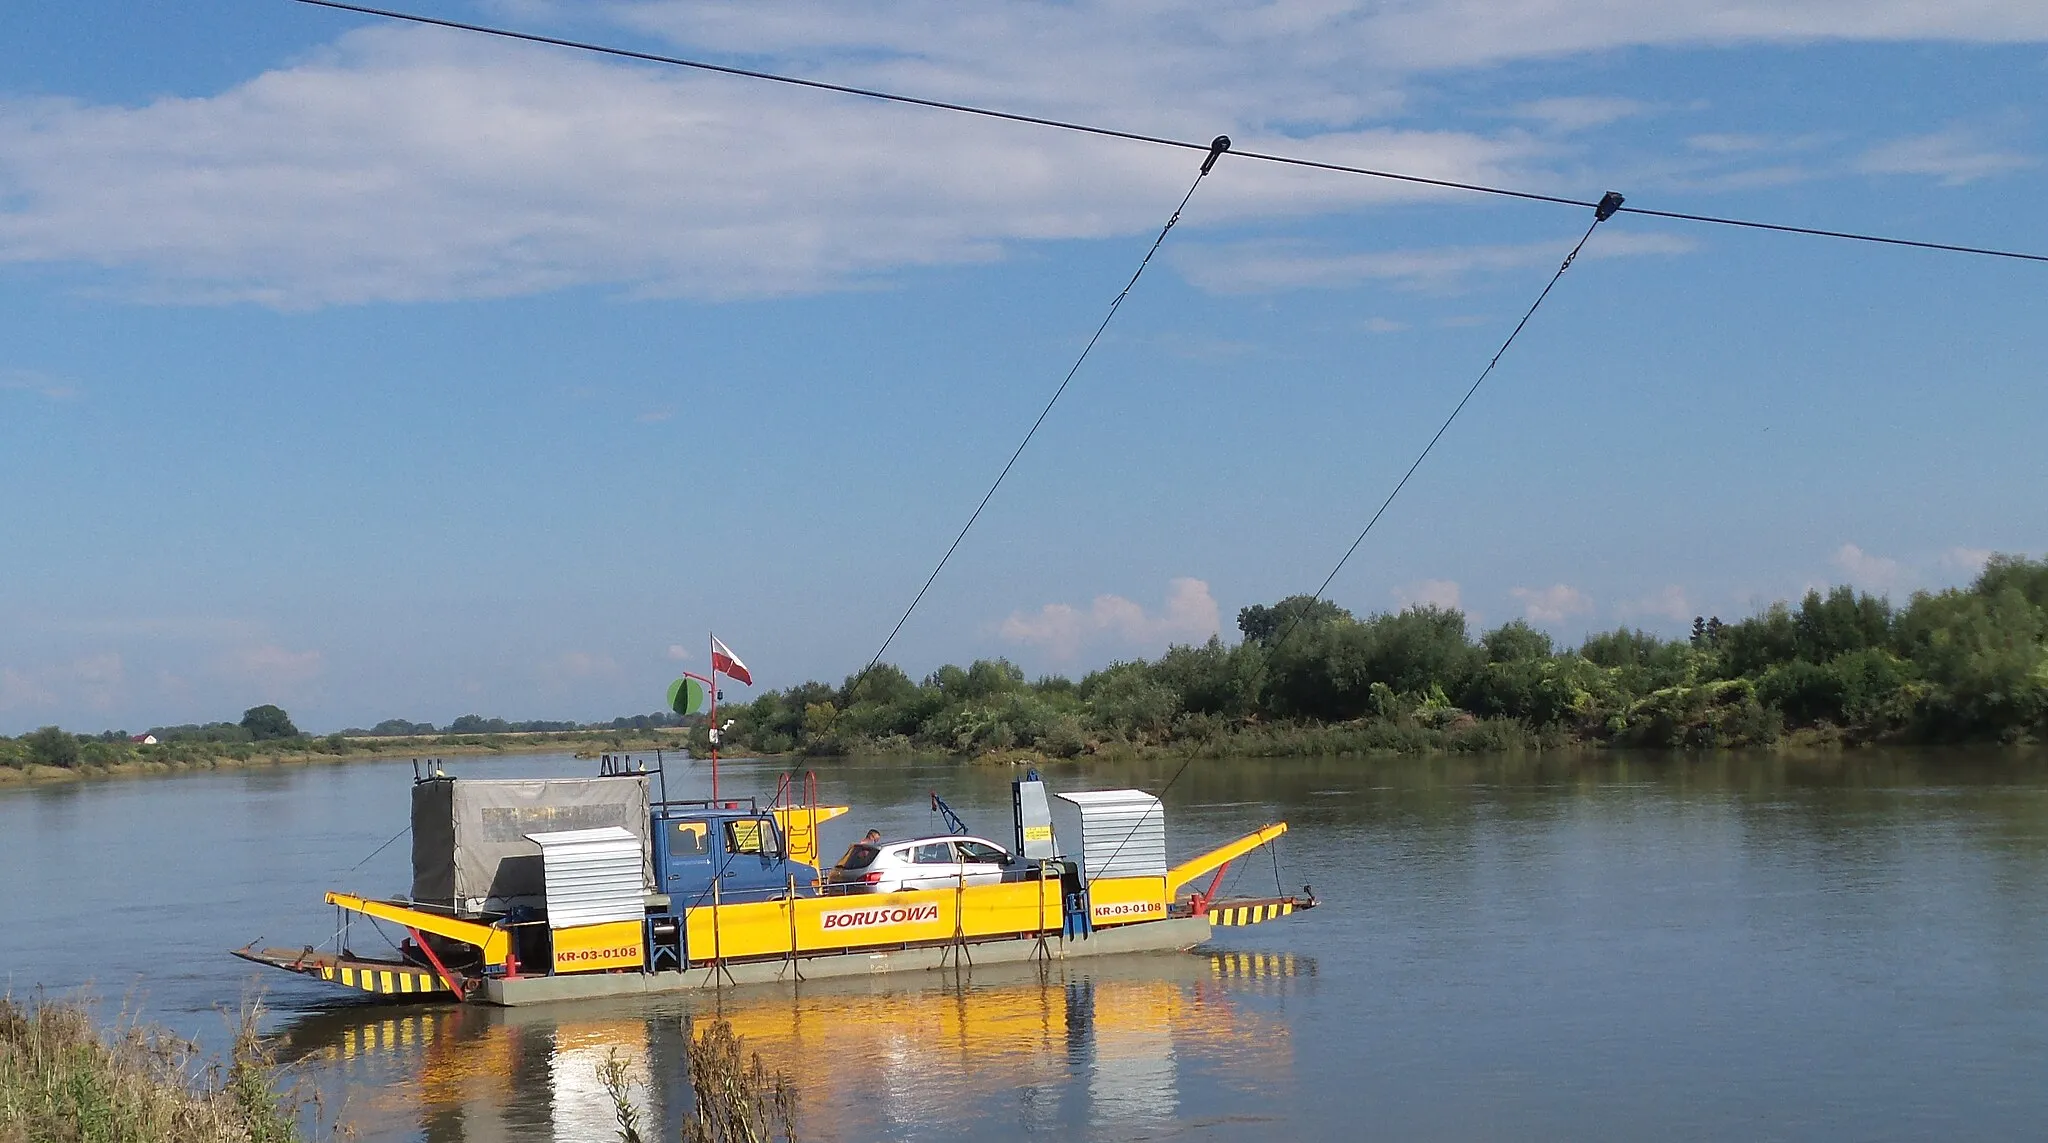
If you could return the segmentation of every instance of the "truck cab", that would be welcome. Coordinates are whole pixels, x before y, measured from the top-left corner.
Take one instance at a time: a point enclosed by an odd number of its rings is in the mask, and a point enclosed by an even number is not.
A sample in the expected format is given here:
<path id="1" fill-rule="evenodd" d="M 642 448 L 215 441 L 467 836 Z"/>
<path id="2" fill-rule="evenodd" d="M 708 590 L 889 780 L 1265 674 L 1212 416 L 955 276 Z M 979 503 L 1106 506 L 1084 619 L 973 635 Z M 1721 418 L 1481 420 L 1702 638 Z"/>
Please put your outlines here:
<path id="1" fill-rule="evenodd" d="M 656 891 L 669 897 L 669 909 L 677 914 L 698 906 L 759 901 L 781 897 L 792 889 L 800 896 L 817 893 L 817 868 L 793 859 L 773 813 L 740 803 L 663 803 L 654 809 L 652 844 Z"/>

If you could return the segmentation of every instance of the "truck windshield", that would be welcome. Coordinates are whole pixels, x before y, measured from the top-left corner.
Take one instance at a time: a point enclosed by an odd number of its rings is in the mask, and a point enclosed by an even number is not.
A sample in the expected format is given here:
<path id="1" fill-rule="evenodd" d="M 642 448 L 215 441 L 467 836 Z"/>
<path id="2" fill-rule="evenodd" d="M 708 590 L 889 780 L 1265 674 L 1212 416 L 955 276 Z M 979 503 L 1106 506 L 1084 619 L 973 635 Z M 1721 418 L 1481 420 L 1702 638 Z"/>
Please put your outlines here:
<path id="1" fill-rule="evenodd" d="M 779 856 L 775 831 L 764 819 L 740 819 L 730 821 L 726 824 L 728 848 L 730 853 L 770 856 Z"/>

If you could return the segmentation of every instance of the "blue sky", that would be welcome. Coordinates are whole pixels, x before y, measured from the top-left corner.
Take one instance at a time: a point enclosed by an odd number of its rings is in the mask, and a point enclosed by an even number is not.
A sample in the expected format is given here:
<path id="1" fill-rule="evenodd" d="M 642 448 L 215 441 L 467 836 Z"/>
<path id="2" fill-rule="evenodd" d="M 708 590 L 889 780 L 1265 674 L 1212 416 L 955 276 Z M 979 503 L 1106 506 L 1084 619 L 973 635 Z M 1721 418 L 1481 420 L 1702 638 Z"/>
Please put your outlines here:
<path id="1" fill-rule="evenodd" d="M 677 669 L 702 669 L 713 628 L 773 687 L 862 666 L 1042 404 L 1193 173 L 1200 157 L 250 0 L 206 5 L 83 2 L 24 10 L 0 54 L 0 733 L 236 718 L 245 706 L 278 701 L 310 729 L 480 714 L 586 719 L 655 708 Z M 1971 4 L 1577 0 L 1055 5 L 419 2 L 418 11 L 1182 137 L 1587 198 L 1615 188 L 1637 205 L 2048 251 L 2048 8 L 2023 0 Z M 1522 615 L 1567 639 L 1622 623 L 1668 632 L 1836 581 L 1894 594 L 1967 581 L 1987 552 L 2048 550 L 2046 267 L 1621 217 L 1608 224 L 1331 590 L 1357 612 L 1454 601 L 1487 626 Z M 889 654 L 914 674 L 987 654 L 1066 674 L 1233 628 L 1237 608 L 1314 588 L 1588 222 L 1582 212 L 1224 160 L 1024 459 Z"/>

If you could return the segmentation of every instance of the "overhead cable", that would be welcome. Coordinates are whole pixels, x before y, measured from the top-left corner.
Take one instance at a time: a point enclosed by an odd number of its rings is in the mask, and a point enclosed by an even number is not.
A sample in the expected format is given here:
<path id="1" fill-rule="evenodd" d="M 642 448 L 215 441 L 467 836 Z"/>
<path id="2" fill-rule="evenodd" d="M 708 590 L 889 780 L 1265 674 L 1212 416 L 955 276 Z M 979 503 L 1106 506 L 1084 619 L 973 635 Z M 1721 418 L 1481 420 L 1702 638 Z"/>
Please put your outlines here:
<path id="1" fill-rule="evenodd" d="M 1623 196 L 1610 190 L 1595 207 L 1595 217 L 1489 362 L 1427 443 L 1311 597 L 1310 604 L 1297 609 L 1293 618 L 1271 646 L 1276 651 L 1284 644 L 1314 603 L 1320 599 L 1343 568 L 1497 365 L 1585 246 L 1596 228 L 1622 209 Z"/>
<path id="2" fill-rule="evenodd" d="M 1122 140 L 1195 151 L 1208 151 L 1208 144 L 1064 120 L 696 60 L 332 0 L 292 0 L 297 3 L 514 40 L 914 106 Z M 2048 255 L 1686 212 L 1623 206 L 1625 212 L 1664 219 L 2035 262 L 2048 262 Z M 1233 151 L 1239 158 L 1361 176 L 1377 179 L 1580 208 L 1595 208 L 1595 202 L 1519 189 L 1416 175 L 1294 156 L 1248 151 Z"/>
<path id="3" fill-rule="evenodd" d="M 995 494 L 1057 402 L 1069 386 L 1175 225 L 1202 182 L 1211 172 L 1220 156 L 1231 148 L 1228 136 L 1217 136 L 1209 146 L 1207 155 L 1179 204 L 1165 223 L 1123 288 L 1110 304 L 1105 315 L 992 484 L 871 660 L 847 688 L 850 703 L 860 682 L 872 671 Z"/>

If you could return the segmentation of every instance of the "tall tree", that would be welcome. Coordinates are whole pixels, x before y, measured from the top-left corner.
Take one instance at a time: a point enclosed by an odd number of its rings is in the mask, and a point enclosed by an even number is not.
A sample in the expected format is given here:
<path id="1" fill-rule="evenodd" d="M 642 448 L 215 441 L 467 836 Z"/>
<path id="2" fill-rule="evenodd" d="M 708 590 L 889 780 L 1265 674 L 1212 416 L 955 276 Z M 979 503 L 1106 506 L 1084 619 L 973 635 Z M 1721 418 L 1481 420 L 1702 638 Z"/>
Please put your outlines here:
<path id="1" fill-rule="evenodd" d="M 272 704 L 265 704 L 246 710 L 240 724 L 242 728 L 248 731 L 252 739 L 260 741 L 300 737 L 300 732 L 293 724 L 284 710 Z"/>
<path id="2" fill-rule="evenodd" d="M 32 760 L 47 765 L 73 769 L 78 764 L 81 750 L 77 737 L 56 726 L 46 726 L 26 736 L 24 741 L 28 747 Z"/>
<path id="3" fill-rule="evenodd" d="M 1286 598 L 1271 606 L 1255 605 L 1240 609 L 1238 625 L 1246 640 L 1269 647 L 1293 626 L 1313 628 L 1329 622 L 1353 618 L 1352 613 L 1331 601 L 1307 595 L 1294 595 Z"/>

